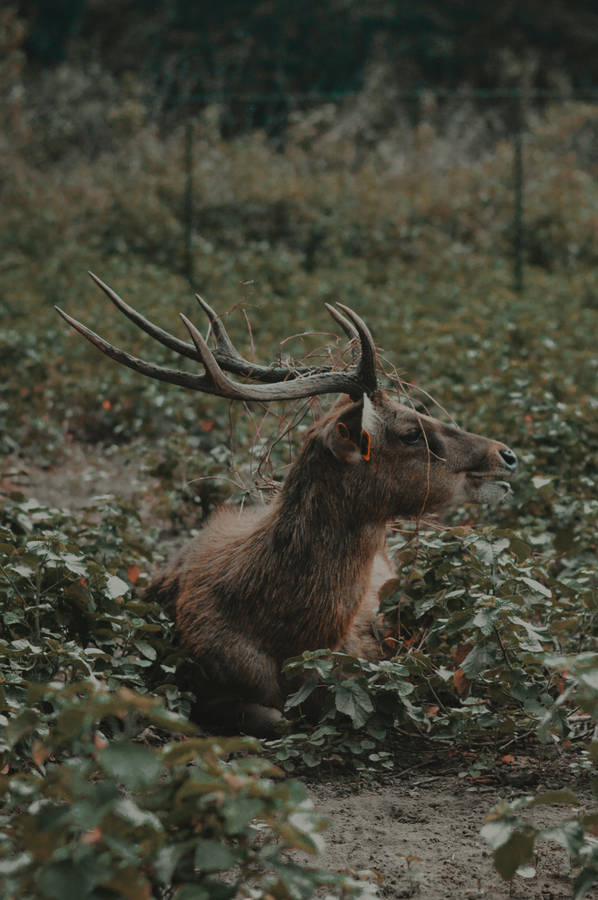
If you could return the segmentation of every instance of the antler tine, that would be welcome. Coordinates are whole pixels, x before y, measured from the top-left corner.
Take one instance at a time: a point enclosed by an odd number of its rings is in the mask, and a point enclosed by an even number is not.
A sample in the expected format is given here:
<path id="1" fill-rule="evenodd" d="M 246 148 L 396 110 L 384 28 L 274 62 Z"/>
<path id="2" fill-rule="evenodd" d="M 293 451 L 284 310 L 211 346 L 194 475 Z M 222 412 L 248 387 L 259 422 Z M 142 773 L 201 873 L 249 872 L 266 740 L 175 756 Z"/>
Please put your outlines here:
<path id="1" fill-rule="evenodd" d="M 332 318 L 340 324 L 351 343 L 351 356 L 354 364 L 358 364 L 359 360 L 359 353 L 356 342 L 360 342 L 359 334 L 350 321 L 345 317 L 336 309 L 331 304 L 325 303 L 325 306 Z"/>
<path id="2" fill-rule="evenodd" d="M 374 340 L 365 322 L 351 309 L 340 302 L 335 305 L 347 315 L 346 319 L 335 309 L 326 304 L 333 317 L 338 321 L 347 333 L 354 337 L 358 337 L 360 342 L 360 354 L 357 366 L 357 377 L 364 386 L 366 393 L 370 394 L 375 393 L 378 388 L 376 369 L 376 352 Z"/>
<path id="3" fill-rule="evenodd" d="M 88 271 L 89 275 L 120 311 L 144 331 L 164 345 L 183 356 L 194 360 L 198 359 L 196 348 L 192 343 L 188 343 L 181 340 L 150 321 L 128 304 L 108 285 L 92 272 Z"/>
<path id="4" fill-rule="evenodd" d="M 350 320 L 341 314 L 335 307 L 328 303 L 324 304 L 329 313 L 342 327 L 348 337 L 352 340 L 359 339 L 359 334 L 357 330 L 353 325 Z"/>
<path id="5" fill-rule="evenodd" d="M 190 334 L 198 354 L 204 366 L 213 386 L 213 393 L 232 399 L 248 399 L 246 390 L 244 391 L 224 374 L 213 353 L 199 331 L 194 325 L 184 314 L 180 313 L 180 317 Z M 257 386 L 246 386 L 250 388 Z"/>
<path id="6" fill-rule="evenodd" d="M 262 381 L 268 383 L 276 383 L 287 378 L 292 379 L 302 374 L 312 374 L 319 370 L 315 367 L 306 367 L 302 366 L 292 370 L 286 367 L 264 366 L 257 363 L 253 363 L 241 356 L 235 347 L 226 330 L 221 318 L 216 312 L 200 295 L 196 293 L 196 298 L 208 318 L 218 348 L 211 352 L 214 357 L 222 368 L 241 376 Z"/>
<path id="7" fill-rule="evenodd" d="M 219 349 L 227 355 L 244 363 L 248 363 L 240 355 L 234 346 L 225 328 L 221 318 L 209 304 L 196 292 L 195 296 L 201 307 L 209 319 L 210 324 Z"/>
<path id="8" fill-rule="evenodd" d="M 111 344 L 57 306 L 54 306 L 56 310 L 66 322 L 104 354 L 117 362 L 142 374 L 155 379 L 206 392 L 211 392 L 211 380 L 179 370 L 172 369 L 147 362 L 134 356 Z M 195 354 L 193 359 L 197 359 Z"/>

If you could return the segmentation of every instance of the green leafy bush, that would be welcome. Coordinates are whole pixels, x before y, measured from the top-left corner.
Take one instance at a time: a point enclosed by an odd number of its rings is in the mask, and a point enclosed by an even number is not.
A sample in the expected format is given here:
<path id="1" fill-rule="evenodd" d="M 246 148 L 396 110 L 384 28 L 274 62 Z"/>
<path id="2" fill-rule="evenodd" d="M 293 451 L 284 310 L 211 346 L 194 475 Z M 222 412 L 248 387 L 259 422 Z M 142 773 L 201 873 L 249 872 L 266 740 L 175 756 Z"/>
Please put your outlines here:
<path id="1" fill-rule="evenodd" d="M 45 737 L 38 737 L 42 717 L 33 706 L 23 708 L 6 728 L 4 742 L 10 751 L 26 743 L 31 753 L 29 770 L 1 775 L 2 821 L 0 868 L 5 896 L 63 898 L 128 897 L 227 898 L 271 895 L 292 900 L 312 897 L 319 886 L 343 895 L 362 893 L 359 883 L 345 876 L 298 865 L 286 855 L 289 849 L 318 853 L 324 822 L 315 814 L 302 784 L 280 780 L 280 772 L 265 760 L 247 754 L 260 748 L 249 739 L 181 738 L 194 731 L 186 720 L 168 712 L 156 698 L 138 695 L 124 688 L 111 692 L 96 681 L 84 680 L 68 685 L 29 685 L 29 701 L 51 710 L 44 715 Z"/>
<path id="2" fill-rule="evenodd" d="M 534 867 L 536 847 L 542 842 L 551 841 L 564 847 L 577 871 L 573 887 L 573 900 L 581 900 L 598 881 L 598 850 L 595 839 L 598 817 L 596 809 L 587 810 L 572 790 L 562 789 L 503 803 L 492 811 L 482 829 L 482 834 L 491 846 L 496 868 L 505 879 L 511 879 L 520 868 Z M 548 735 L 553 731 L 562 732 L 562 718 L 558 715 L 564 709 L 573 707 L 585 716 L 587 747 L 582 763 L 593 775 L 598 757 L 598 743 L 596 736 L 598 717 L 598 679 L 596 673 L 598 654 L 588 652 L 569 657 L 546 654 L 544 658 L 545 665 L 560 675 L 562 680 L 561 691 L 552 708 L 546 711 L 542 726 Z M 521 813 L 536 806 L 555 803 L 567 805 L 567 816 L 555 826 L 540 828 L 521 817 Z M 595 774 L 592 781 L 594 797 L 598 795 Z"/>
<path id="3" fill-rule="evenodd" d="M 323 724 L 311 735 L 289 735 L 280 742 L 279 757 L 288 766 L 296 759 L 313 765 L 332 752 L 346 763 L 351 761 L 361 769 L 392 764 L 396 727 L 436 739 L 483 741 L 491 734 L 498 747 L 533 729 L 544 740 L 553 731 L 560 736 L 567 732 L 565 713 L 568 708 L 560 699 L 556 678 L 545 662 L 547 651 L 594 644 L 595 636 L 595 575 L 582 584 L 579 574 L 573 587 L 568 569 L 557 570 L 554 557 L 538 555 L 518 533 L 503 529 L 474 529 L 461 527 L 394 540 L 402 577 L 398 589 L 385 602 L 388 629 L 383 637 L 390 658 L 380 664 L 353 659 L 341 653 L 311 652 L 286 663 L 285 671 L 291 676 L 301 673 L 304 683 L 286 704 L 291 711 L 315 695 L 324 711 Z"/>

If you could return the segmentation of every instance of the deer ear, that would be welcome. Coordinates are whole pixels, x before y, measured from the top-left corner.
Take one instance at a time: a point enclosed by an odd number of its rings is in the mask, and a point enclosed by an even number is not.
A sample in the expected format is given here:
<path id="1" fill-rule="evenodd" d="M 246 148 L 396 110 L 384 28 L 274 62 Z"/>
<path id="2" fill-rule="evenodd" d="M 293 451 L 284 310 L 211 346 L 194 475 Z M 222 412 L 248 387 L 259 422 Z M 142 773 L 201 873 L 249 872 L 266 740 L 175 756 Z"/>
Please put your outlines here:
<path id="1" fill-rule="evenodd" d="M 369 461 L 373 446 L 375 442 L 380 420 L 373 404 L 369 397 L 364 393 L 363 400 L 344 408 L 339 414 L 328 426 L 324 435 L 324 443 L 338 459 L 351 464 L 356 464 L 362 461 Z"/>

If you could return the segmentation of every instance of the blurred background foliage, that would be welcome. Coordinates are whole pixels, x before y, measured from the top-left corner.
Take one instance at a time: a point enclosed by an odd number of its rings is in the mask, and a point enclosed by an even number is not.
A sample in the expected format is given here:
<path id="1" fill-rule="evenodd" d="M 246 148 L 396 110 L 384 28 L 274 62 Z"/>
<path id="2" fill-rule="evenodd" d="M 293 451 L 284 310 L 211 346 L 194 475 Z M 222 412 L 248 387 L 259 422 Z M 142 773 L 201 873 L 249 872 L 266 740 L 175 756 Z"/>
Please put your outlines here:
<path id="1" fill-rule="evenodd" d="M 114 75 L 141 68 L 190 93 L 207 94 L 217 91 L 247 94 L 344 91 L 363 89 L 368 67 L 374 60 L 388 59 L 403 88 L 421 85 L 452 89 L 468 84 L 481 88 L 502 87 L 513 74 L 506 63 L 509 58 L 535 61 L 534 87 L 551 90 L 566 80 L 574 88 L 595 88 L 598 73 L 594 50 L 598 34 L 598 10 L 586 0 L 545 3 L 535 0 L 520 3 L 494 4 L 462 0 L 453 3 L 380 0 L 308 0 L 299 4 L 284 0 L 224 0 L 216 6 L 204 0 L 185 2 L 181 0 L 131 0 L 122 4 L 107 0 L 24 0 L 15 8 L 28 26 L 25 47 L 28 60 L 37 67 L 57 64 L 68 58 L 100 57 Z"/>
<path id="2" fill-rule="evenodd" d="M 3 479 L 0 542 L 3 670 L 4 778 L 2 789 L 23 833 L 37 835 L 39 802 L 69 805 L 73 786 L 54 787 L 58 762 L 79 760 L 82 783 L 99 778 L 92 742 L 121 738 L 125 774 L 134 768 L 138 744 L 154 738 L 157 747 L 179 735 L 193 699 L 174 682 L 179 657 L 164 613 L 134 597 L 153 567 L 221 501 L 275 488 L 314 409 L 244 409 L 148 381 L 105 360 L 57 319 L 55 303 L 136 355 L 172 365 L 171 355 L 117 315 L 83 273 L 92 268 L 134 306 L 179 335 L 178 311 L 202 321 L 192 296 L 197 289 L 219 310 L 240 350 L 261 360 L 321 353 L 336 339 L 322 304 L 341 300 L 365 316 L 377 340 L 386 370 L 431 393 L 461 425 L 509 442 L 522 464 L 511 505 L 483 513 L 481 526 L 460 510 L 447 533 L 397 534 L 392 545 L 404 573 L 398 594 L 386 601 L 390 619 L 402 610 L 397 661 L 383 669 L 316 655 L 290 663 L 316 672 L 332 703 L 321 728 L 288 735 L 271 751 L 287 769 L 335 760 L 365 773 L 394 765 L 400 735 L 474 743 L 481 735 L 501 746 L 530 733 L 556 743 L 569 739 L 572 714 L 598 719 L 598 686 L 589 675 L 598 633 L 596 576 L 598 437 L 597 355 L 598 109 L 595 100 L 598 15 L 592 4 L 360 3 L 265 3 L 23 2 L 0 10 L 0 475 Z M 179 790 L 178 773 L 158 799 L 163 762 L 157 762 L 137 819 L 126 809 L 123 845 L 85 886 L 116 883 L 119 866 L 169 896 L 172 877 L 214 879 L 209 870 L 189 875 L 189 849 L 164 843 L 170 790 Z M 10 490 L 16 471 L 52 473 L 81 445 L 91 465 L 101 457 L 115 470 L 111 505 L 60 512 Z M 206 839 L 225 842 L 221 868 L 275 866 L 262 884 L 278 884 L 276 896 L 311 896 L 326 876 L 303 877 L 253 846 L 250 815 L 240 836 L 216 824 Z M 53 840 L 9 872 L 12 886 L 60 897 L 78 824 L 65 837 L 58 814 L 46 828 Z M 271 793 L 283 820 L 296 814 L 303 795 L 260 783 L 260 828 L 273 821 Z M 150 827 L 164 858 L 157 876 L 147 858 L 128 854 L 141 826 Z M 197 745 L 199 763 L 228 785 L 239 774 L 209 745 Z M 515 847 L 502 872 L 522 856 L 516 815 L 502 810 L 507 822 L 492 848 Z M 584 885 L 594 880 L 598 867 L 580 819 L 572 857 L 584 860 Z M 132 507 L 117 493 L 133 472 L 148 484 L 143 509 Z M 124 685 L 128 691 L 109 715 L 133 724 L 103 731 L 102 708 Z M 245 803 L 263 763 L 251 760 L 238 794 Z M 79 679 L 95 711 L 93 720 L 80 720 Z M 54 727 L 60 716 L 77 722 L 61 744 Z M 184 841 L 193 841 L 193 809 L 184 808 Z M 596 742 L 574 764 L 590 771 Z M 287 847 L 302 846 L 301 828 L 287 831 Z M 21 838 L 18 828 L 4 846 L 8 861 Z M 164 711 L 149 713 L 145 695 L 159 697 Z M 105 818 L 122 811 L 116 790 Z M 302 420 L 283 441 L 271 445 L 286 426 Z M 320 825 L 310 819 L 303 830 L 315 839 Z M 100 774 L 122 784 L 117 771 L 105 767 Z M 338 877 L 334 890 L 358 890 Z M 230 896 L 226 873 L 218 896 Z"/>

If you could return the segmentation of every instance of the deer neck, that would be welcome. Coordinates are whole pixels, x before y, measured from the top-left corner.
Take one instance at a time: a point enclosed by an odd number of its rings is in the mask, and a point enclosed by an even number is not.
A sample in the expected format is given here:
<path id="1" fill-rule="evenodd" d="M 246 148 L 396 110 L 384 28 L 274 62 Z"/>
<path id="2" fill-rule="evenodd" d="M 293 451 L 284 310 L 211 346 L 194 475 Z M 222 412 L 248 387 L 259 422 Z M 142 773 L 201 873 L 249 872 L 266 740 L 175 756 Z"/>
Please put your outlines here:
<path id="1" fill-rule="evenodd" d="M 347 477 L 345 466 L 326 458 L 327 452 L 323 447 L 318 453 L 308 446 L 290 470 L 284 483 L 279 505 L 278 522 L 288 536 L 300 541 L 317 542 L 317 536 L 323 532 L 330 535 L 330 540 L 344 546 L 348 543 L 368 543 L 374 535 L 379 536 L 386 523 L 380 521 L 377 510 L 371 508 L 361 482 L 356 477 Z"/>
<path id="2" fill-rule="evenodd" d="M 367 589 L 374 557 L 384 543 L 385 529 L 383 524 L 364 515 L 358 501 L 334 467 L 313 464 L 305 458 L 290 471 L 270 525 L 270 537 L 275 556 L 281 563 L 280 579 L 292 579 L 293 607 L 297 625 L 305 635 L 314 627 L 314 647 L 333 646 L 340 644 Z"/>

